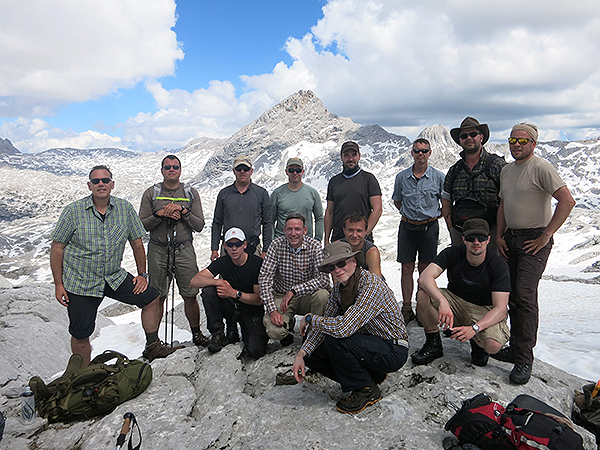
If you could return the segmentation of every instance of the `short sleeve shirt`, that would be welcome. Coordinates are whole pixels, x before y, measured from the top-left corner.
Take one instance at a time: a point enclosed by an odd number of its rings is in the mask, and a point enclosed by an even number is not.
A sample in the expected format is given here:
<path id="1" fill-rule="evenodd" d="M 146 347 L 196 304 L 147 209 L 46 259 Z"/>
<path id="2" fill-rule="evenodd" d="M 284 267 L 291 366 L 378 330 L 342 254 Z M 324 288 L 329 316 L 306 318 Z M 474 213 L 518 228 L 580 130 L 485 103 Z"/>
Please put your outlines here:
<path id="1" fill-rule="evenodd" d="M 215 260 L 208 266 L 208 270 L 215 276 L 219 275 L 231 285 L 235 289 L 247 293 L 254 293 L 254 286 L 258 284 L 258 279 L 263 260 L 259 257 L 253 254 L 249 254 L 246 263 L 241 266 L 237 266 L 228 255 L 223 256 Z"/>
<path id="2" fill-rule="evenodd" d="M 430 166 L 428 166 L 422 177 L 418 180 L 413 173 L 413 168 L 412 166 L 399 173 L 396 177 L 392 199 L 397 202 L 402 202 L 400 212 L 402 216 L 409 219 L 419 221 L 441 216 L 441 203 L 443 186 L 445 175 L 440 171 Z"/>

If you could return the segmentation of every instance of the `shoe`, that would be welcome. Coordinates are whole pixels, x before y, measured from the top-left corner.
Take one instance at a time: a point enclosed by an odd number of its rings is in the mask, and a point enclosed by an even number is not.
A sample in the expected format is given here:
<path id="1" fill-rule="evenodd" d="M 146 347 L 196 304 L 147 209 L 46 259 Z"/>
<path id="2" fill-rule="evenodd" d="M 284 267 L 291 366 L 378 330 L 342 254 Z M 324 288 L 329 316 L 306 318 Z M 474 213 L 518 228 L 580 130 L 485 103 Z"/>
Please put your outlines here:
<path id="1" fill-rule="evenodd" d="M 471 355 L 471 359 L 473 364 L 480 367 L 483 367 L 487 365 L 489 358 L 489 353 L 481 347 L 472 339 L 470 339 L 471 349 L 472 347 Z"/>
<path id="2" fill-rule="evenodd" d="M 402 310 L 402 314 L 404 318 L 404 322 L 406 326 L 410 322 L 416 319 L 416 316 L 412 309 L 405 309 L 407 310 Z"/>
<path id="3" fill-rule="evenodd" d="M 375 384 L 380 385 L 387 379 L 388 374 L 384 372 L 373 372 L 371 375 L 372 380 Z"/>
<path id="4" fill-rule="evenodd" d="M 515 364 L 510 374 L 509 379 L 513 384 L 517 384 L 521 385 L 526 384 L 530 380 L 532 369 L 532 365 L 524 363 L 515 363 Z"/>
<path id="5" fill-rule="evenodd" d="M 513 363 L 514 365 L 515 361 L 515 356 L 514 352 L 510 346 L 503 348 L 495 354 L 491 354 L 490 356 L 494 359 L 504 362 Z"/>
<path id="6" fill-rule="evenodd" d="M 207 348 L 210 353 L 213 354 L 218 352 L 222 350 L 222 348 L 228 344 L 225 334 L 221 332 L 220 333 L 213 334 L 211 338 L 210 343 Z"/>
<path id="7" fill-rule="evenodd" d="M 292 370 L 289 370 L 285 372 L 279 372 L 276 376 L 276 385 L 294 385 L 298 384 L 298 382 L 293 375 L 291 371 Z"/>
<path id="8" fill-rule="evenodd" d="M 443 356 L 443 348 L 439 332 L 434 333 L 427 333 L 425 343 L 421 349 L 416 352 L 412 354 L 411 358 L 414 364 L 419 365 L 425 365 L 429 363 L 438 358 Z"/>
<path id="9" fill-rule="evenodd" d="M 247 364 L 256 361 L 256 358 L 250 356 L 249 352 L 248 352 L 245 347 L 241 352 L 236 358 L 238 360 L 243 364 Z"/>
<path id="10" fill-rule="evenodd" d="M 210 338 L 206 336 L 200 331 L 199 332 L 193 333 L 193 343 L 197 346 L 207 347 L 210 343 Z"/>
<path id="11" fill-rule="evenodd" d="M 286 347 L 290 345 L 294 342 L 294 335 L 290 332 L 282 339 L 280 341 L 282 347 Z"/>
<path id="12" fill-rule="evenodd" d="M 353 391 L 347 399 L 341 399 L 336 403 L 336 407 L 340 412 L 348 414 L 354 414 L 364 410 L 368 406 L 372 405 L 381 400 L 382 396 L 379 389 L 375 383 L 371 382 L 369 385 L 360 389 Z"/>
<path id="13" fill-rule="evenodd" d="M 240 338 L 238 333 L 237 324 L 233 324 L 233 325 L 227 327 L 226 335 L 227 341 L 228 344 L 232 344 L 236 343 L 240 341 Z"/>
<path id="14" fill-rule="evenodd" d="M 142 356 L 147 359 L 151 362 L 155 359 L 161 358 L 165 358 L 169 355 L 173 353 L 177 350 L 184 347 L 182 346 L 170 347 L 165 344 L 161 340 L 157 340 L 150 344 L 147 344 L 143 352 Z"/>

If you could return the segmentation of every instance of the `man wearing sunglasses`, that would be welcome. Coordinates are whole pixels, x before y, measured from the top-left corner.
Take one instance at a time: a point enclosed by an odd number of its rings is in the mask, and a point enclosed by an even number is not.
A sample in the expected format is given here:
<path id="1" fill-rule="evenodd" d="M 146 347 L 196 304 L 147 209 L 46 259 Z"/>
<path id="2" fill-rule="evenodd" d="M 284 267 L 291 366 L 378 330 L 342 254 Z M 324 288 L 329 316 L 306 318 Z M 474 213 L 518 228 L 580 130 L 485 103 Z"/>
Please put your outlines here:
<path id="1" fill-rule="evenodd" d="M 192 287 L 202 288 L 202 298 L 207 320 L 207 327 L 213 336 L 207 350 L 211 353 L 215 353 L 231 342 L 230 333 L 225 334 L 223 321 L 225 320 L 228 331 L 235 328 L 237 333 L 237 321 L 241 326 L 244 348 L 238 358 L 243 361 L 262 357 L 266 352 L 268 337 L 262 322 L 264 311 L 258 288 L 258 278 L 263 259 L 257 256 L 246 252 L 247 241 L 244 232 L 238 228 L 231 228 L 225 234 L 225 255 L 215 260 L 205 269 L 194 276 L 191 282 Z"/>
<path id="2" fill-rule="evenodd" d="M 401 263 L 401 283 L 403 302 L 402 311 L 406 324 L 414 319 L 415 315 L 412 309 L 412 295 L 414 284 L 413 277 L 417 252 L 419 256 L 418 270 L 420 274 L 436 256 L 439 233 L 439 226 L 438 219 L 441 215 L 441 205 L 444 174 L 440 171 L 428 165 L 428 160 L 432 153 L 429 141 L 423 138 L 418 138 L 413 144 L 412 153 L 414 164 L 410 167 L 402 171 L 396 176 L 392 200 L 402 216 L 398 232 L 397 261 Z"/>
<path id="3" fill-rule="evenodd" d="M 496 228 L 496 216 L 499 203 L 500 173 L 506 163 L 503 157 L 487 152 L 483 146 L 488 141 L 490 133 L 488 125 L 479 123 L 476 118 L 466 117 L 459 128 L 455 128 L 450 131 L 451 137 L 463 150 L 460 154 L 460 160 L 451 167 L 446 174 L 442 196 L 442 212 L 451 235 L 452 245 L 462 245 L 461 231 L 464 221 L 471 218 L 482 218 L 487 221 L 494 237 Z M 496 251 L 496 242 L 494 238 L 490 243 L 489 250 Z"/>
<path id="4" fill-rule="evenodd" d="M 298 383 L 303 381 L 308 367 L 341 384 L 343 392 L 351 392 L 350 396 L 337 402 L 336 407 L 342 413 L 355 414 L 383 398 L 378 387 L 386 378 L 388 373 L 397 371 L 405 364 L 408 354 L 408 336 L 399 305 L 392 291 L 382 279 L 357 265 L 356 254 L 348 243 L 338 241 L 328 245 L 323 250 L 324 259 L 319 266 L 319 270 L 332 275 L 334 287 L 323 314 L 308 313 L 302 319 L 300 325 L 301 334 L 307 336 L 295 358 L 292 371 Z"/>
<path id="5" fill-rule="evenodd" d="M 488 252 L 490 237 L 489 224 L 483 219 L 470 219 L 465 222 L 463 228 L 463 246 L 452 246 L 445 249 L 430 263 L 418 279 L 420 289 L 417 293 L 417 314 L 424 327 L 426 340 L 422 348 L 413 354 L 411 358 L 414 364 L 422 366 L 444 355 L 438 326 L 442 326 L 445 335 L 461 342 L 469 341 L 471 345 L 471 360 L 474 365 L 483 366 L 487 364 L 490 354 L 497 353 L 509 339 L 509 330 L 506 321 L 509 295 L 511 287 L 507 263 L 495 252 Z M 439 289 L 435 280 L 447 269 L 448 289 Z"/>
<path id="6" fill-rule="evenodd" d="M 212 224 L 211 245 L 211 262 L 219 257 L 219 245 L 225 231 L 235 227 L 243 230 L 247 239 L 246 251 L 251 254 L 256 253 L 264 258 L 273 237 L 273 224 L 271 200 L 266 190 L 250 181 L 253 170 L 251 160 L 246 156 L 240 155 L 234 159 L 233 170 L 236 179 L 233 184 L 222 189 L 219 193 L 216 200 Z M 261 249 L 260 242 L 261 229 L 263 240 Z"/>
<path id="7" fill-rule="evenodd" d="M 89 364 L 91 355 L 90 337 L 94 330 L 97 310 L 105 296 L 142 308 L 141 320 L 147 343 L 143 355 L 151 361 L 157 358 L 163 358 L 177 350 L 166 346 L 158 339 L 158 330 L 161 318 L 161 306 L 158 292 L 147 284 L 146 259 L 142 238 L 146 232 L 131 203 L 110 195 L 114 185 L 111 171 L 105 166 L 94 166 L 90 172 L 88 185 L 91 195 L 68 205 L 62 212 L 52 235 L 50 261 L 55 287 L 55 296 L 60 303 L 68 308 L 72 353 L 82 355 L 85 365 Z M 138 274 L 134 277 L 121 267 L 123 253 L 128 240 L 132 248 Z"/>
<path id="8" fill-rule="evenodd" d="M 163 181 L 148 188 L 144 193 L 141 200 L 139 215 L 145 228 L 150 232 L 150 241 L 148 245 L 148 262 L 149 284 L 159 291 L 162 305 L 168 294 L 168 276 L 174 261 L 174 275 L 180 294 L 184 301 L 184 310 L 190 326 L 194 344 L 206 347 L 210 340 L 200 331 L 200 311 L 197 299 L 198 289 L 190 286 L 190 280 L 198 271 L 193 241 L 193 232 L 200 232 L 205 224 L 200 196 L 197 190 L 180 182 L 181 162 L 176 155 L 168 155 L 161 161 L 161 171 Z"/>
<path id="9" fill-rule="evenodd" d="M 305 236 L 307 229 L 304 216 L 295 212 L 286 218 L 284 236 L 277 238 L 272 242 L 264 260 L 259 277 L 259 283 L 260 295 L 266 311 L 263 321 L 268 334 L 271 339 L 281 341 L 282 346 L 290 345 L 294 339 L 292 332 L 294 328 L 295 315 L 303 315 L 310 312 L 319 314 L 323 313 L 329 294 L 328 290 L 330 286 L 328 277 L 317 269 L 323 257 L 320 243 L 316 239 Z"/>
<path id="10" fill-rule="evenodd" d="M 320 195 L 316 190 L 302 181 L 304 170 L 304 166 L 303 161 L 299 158 L 289 158 L 287 162 L 285 171 L 288 178 L 288 183 L 282 185 L 275 189 L 271 195 L 271 199 L 273 211 L 273 218 L 275 222 L 274 233 L 274 237 L 276 238 L 284 235 L 284 230 L 285 220 L 288 215 L 295 212 L 303 215 L 307 221 L 307 235 L 321 241 L 323 234 L 323 208 Z"/>
<path id="11" fill-rule="evenodd" d="M 510 308 L 511 328 L 510 346 L 500 351 L 495 357 L 502 361 L 515 363 L 510 375 L 510 381 L 516 384 L 526 384 L 530 379 L 534 357 L 533 352 L 537 339 L 538 319 L 538 285 L 550 254 L 553 243 L 553 235 L 564 223 L 575 204 L 568 188 L 554 167 L 548 162 L 534 155 L 538 137 L 538 131 L 535 125 L 520 123 L 513 127 L 509 140 L 510 150 L 515 161 L 509 164 L 502 170 L 500 195 L 501 199 L 497 217 L 498 225 L 496 237 L 500 254 L 507 259 L 510 270 L 512 288 L 509 304 Z M 558 200 L 553 213 L 551 206 L 552 198 Z"/>

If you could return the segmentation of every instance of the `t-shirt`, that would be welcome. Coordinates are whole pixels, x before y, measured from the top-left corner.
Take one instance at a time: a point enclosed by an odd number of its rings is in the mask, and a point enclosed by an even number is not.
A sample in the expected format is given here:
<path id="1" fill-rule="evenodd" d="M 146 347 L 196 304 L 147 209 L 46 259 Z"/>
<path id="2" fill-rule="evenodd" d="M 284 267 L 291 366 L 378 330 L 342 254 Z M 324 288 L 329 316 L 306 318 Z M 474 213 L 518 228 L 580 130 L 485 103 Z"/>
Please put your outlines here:
<path id="1" fill-rule="evenodd" d="M 253 254 L 249 254 L 246 263 L 241 266 L 235 265 L 228 254 L 214 260 L 207 268 L 214 276 L 220 275 L 225 280 L 235 289 L 247 293 L 254 293 L 254 286 L 258 284 L 258 278 L 263 259 Z"/>
<path id="2" fill-rule="evenodd" d="M 466 258 L 466 246 L 452 246 L 445 249 L 432 261 L 441 268 L 447 271 L 448 287 L 450 291 L 464 300 L 477 305 L 486 306 L 492 306 L 492 292 L 511 292 L 509 269 L 507 262 L 494 252 L 488 251 L 484 262 L 476 267 L 469 264 Z"/>
<path id="3" fill-rule="evenodd" d="M 510 163 L 503 168 L 500 178 L 500 196 L 504 201 L 504 215 L 508 227 L 514 229 L 545 228 L 552 218 L 551 200 L 553 192 L 566 185 L 559 175 L 556 169 L 547 161 L 534 155 L 522 164 Z"/>
<path id="4" fill-rule="evenodd" d="M 370 197 L 381 195 L 381 190 L 378 182 L 374 175 L 361 169 L 356 175 L 351 178 L 347 178 L 342 174 L 338 174 L 331 179 L 328 185 L 327 196 L 326 200 L 334 202 L 332 229 L 333 234 L 331 242 L 344 238 L 343 227 L 344 218 L 348 215 L 356 212 L 360 212 L 368 218 L 372 210 L 370 202 Z"/>
<path id="5" fill-rule="evenodd" d="M 306 218 L 307 236 L 313 237 L 319 241 L 322 239 L 324 226 L 323 209 L 319 193 L 313 188 L 307 184 L 303 184 L 297 191 L 292 191 L 286 183 L 274 190 L 271 196 L 273 218 L 275 222 L 274 233 L 274 239 L 284 235 L 284 231 L 285 220 L 290 213 L 300 213 Z M 313 227 L 313 216 L 315 222 Z"/>

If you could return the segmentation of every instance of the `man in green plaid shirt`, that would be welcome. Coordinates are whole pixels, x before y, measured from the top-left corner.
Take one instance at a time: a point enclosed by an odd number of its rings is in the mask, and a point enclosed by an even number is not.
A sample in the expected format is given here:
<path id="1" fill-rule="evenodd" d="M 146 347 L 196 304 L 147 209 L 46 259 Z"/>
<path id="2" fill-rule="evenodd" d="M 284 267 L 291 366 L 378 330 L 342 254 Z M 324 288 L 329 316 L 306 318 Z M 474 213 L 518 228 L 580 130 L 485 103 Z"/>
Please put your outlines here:
<path id="1" fill-rule="evenodd" d="M 177 349 L 165 346 L 157 337 L 161 314 L 158 292 L 147 284 L 146 257 L 142 240 L 145 230 L 132 205 L 128 202 L 110 195 L 114 185 L 111 171 L 105 166 L 94 166 L 90 172 L 88 185 L 91 195 L 70 204 L 62 212 L 52 236 L 50 263 L 55 285 L 55 296 L 60 303 L 68 308 L 72 353 L 81 355 L 87 366 L 91 356 L 91 347 L 89 336 L 93 333 L 98 307 L 105 296 L 142 308 L 142 325 L 146 334 L 147 344 L 143 355 L 150 360 L 165 357 Z M 138 273 L 135 278 L 120 266 L 127 240 L 132 247 Z"/>

